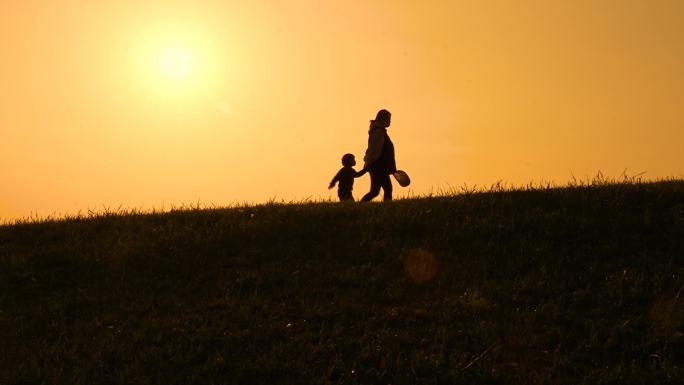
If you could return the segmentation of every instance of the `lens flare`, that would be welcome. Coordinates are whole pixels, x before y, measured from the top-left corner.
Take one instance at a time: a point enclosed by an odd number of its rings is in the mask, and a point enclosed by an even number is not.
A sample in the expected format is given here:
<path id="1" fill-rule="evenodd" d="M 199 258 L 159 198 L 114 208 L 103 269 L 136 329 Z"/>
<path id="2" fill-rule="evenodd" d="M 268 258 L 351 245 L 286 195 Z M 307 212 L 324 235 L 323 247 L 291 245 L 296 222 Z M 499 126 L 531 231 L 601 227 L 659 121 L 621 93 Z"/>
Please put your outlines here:
<path id="1" fill-rule="evenodd" d="M 415 282 L 420 283 L 426 283 L 432 281 L 436 276 L 438 272 L 438 261 L 432 253 L 423 249 L 413 249 L 408 252 L 404 258 L 404 268 L 407 276 Z"/>

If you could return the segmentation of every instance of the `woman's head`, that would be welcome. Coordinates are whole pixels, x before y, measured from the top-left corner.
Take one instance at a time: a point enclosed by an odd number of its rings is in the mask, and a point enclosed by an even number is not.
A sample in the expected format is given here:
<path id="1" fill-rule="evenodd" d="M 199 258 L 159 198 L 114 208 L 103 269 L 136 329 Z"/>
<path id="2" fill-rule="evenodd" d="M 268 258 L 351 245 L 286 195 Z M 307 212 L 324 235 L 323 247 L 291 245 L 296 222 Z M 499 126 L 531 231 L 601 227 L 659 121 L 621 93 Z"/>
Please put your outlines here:
<path id="1" fill-rule="evenodd" d="M 375 122 L 380 125 L 384 127 L 389 127 L 391 122 L 391 114 L 388 110 L 384 109 L 381 109 L 376 115 Z"/>

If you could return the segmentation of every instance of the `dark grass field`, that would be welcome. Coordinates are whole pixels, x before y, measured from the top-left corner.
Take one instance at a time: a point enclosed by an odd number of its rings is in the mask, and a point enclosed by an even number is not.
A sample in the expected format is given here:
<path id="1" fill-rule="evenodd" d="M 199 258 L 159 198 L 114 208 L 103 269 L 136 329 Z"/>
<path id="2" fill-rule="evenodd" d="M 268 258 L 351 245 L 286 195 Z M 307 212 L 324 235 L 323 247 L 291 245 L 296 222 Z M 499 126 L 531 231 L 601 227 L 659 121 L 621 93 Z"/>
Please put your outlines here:
<path id="1" fill-rule="evenodd" d="M 209 210 L 189 210 L 155 214 L 114 214 L 0 226 L 0 384 L 621 384 L 683 384 L 684 373 L 684 180 L 476 193 L 397 201 L 386 204 L 277 204 Z"/>

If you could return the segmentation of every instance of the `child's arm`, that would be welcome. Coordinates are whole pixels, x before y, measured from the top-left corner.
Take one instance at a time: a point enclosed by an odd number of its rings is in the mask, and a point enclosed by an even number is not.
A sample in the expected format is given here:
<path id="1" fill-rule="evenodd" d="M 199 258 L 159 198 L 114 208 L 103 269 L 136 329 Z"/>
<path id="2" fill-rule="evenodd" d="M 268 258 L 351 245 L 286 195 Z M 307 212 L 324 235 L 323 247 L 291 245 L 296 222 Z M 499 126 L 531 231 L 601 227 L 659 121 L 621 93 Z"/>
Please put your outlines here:
<path id="1" fill-rule="evenodd" d="M 355 173 L 354 177 L 357 178 L 362 176 L 367 173 L 367 169 L 365 168 L 363 168 L 363 169 Z"/>
<path id="2" fill-rule="evenodd" d="M 340 178 L 341 171 L 339 171 L 335 176 L 330 183 L 328 187 L 328 189 L 332 189 L 339 180 Z"/>

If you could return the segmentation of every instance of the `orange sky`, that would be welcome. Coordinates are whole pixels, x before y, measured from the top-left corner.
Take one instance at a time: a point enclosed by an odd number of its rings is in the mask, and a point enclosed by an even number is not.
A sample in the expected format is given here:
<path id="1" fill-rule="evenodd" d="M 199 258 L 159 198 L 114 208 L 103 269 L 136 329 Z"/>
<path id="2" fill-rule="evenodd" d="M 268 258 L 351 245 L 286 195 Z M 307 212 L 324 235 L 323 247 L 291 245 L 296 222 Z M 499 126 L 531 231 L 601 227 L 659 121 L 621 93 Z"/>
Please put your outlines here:
<path id="1" fill-rule="evenodd" d="M 394 115 L 389 132 L 396 146 L 398 167 L 409 172 L 414 182 L 409 189 L 395 188 L 396 195 L 422 194 L 464 184 L 488 185 L 500 180 L 517 185 L 542 180 L 564 183 L 573 177 L 592 177 L 599 171 L 608 176 L 646 172 L 644 178 L 682 177 L 684 132 L 684 1 L 674 0 L 360 1 L 167 1 L 3 0 L 0 9 L 0 220 L 36 215 L 67 214 L 104 207 L 149 208 L 194 203 L 225 205 L 233 203 L 337 197 L 326 186 L 340 166 L 340 156 L 351 151 L 361 160 L 366 146 L 368 122 L 379 108 L 388 108 Z M 185 78 L 173 78 L 160 70 L 160 56 L 168 48 L 185 50 L 192 56 L 192 68 Z M 358 199 L 369 187 L 368 176 L 356 181 L 355 195 Z"/>

